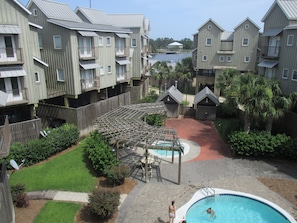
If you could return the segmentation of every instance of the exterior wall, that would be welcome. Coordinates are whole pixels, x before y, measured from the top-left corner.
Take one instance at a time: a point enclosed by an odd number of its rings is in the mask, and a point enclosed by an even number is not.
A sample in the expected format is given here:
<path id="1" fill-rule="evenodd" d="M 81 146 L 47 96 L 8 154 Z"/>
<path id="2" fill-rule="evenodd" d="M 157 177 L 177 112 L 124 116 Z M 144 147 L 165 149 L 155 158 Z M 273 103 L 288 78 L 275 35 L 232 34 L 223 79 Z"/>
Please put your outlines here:
<path id="1" fill-rule="evenodd" d="M 141 38 L 140 29 L 138 28 L 134 28 L 130 30 L 133 32 L 130 36 L 131 36 L 131 42 L 132 40 L 132 39 L 136 39 L 137 45 L 136 47 L 133 47 L 131 43 L 131 49 L 133 50 L 133 54 L 131 62 L 132 63 L 131 65 L 132 79 L 134 79 L 139 80 L 141 77 L 142 62 L 141 53 Z"/>
<path id="2" fill-rule="evenodd" d="M 264 32 L 270 29 L 277 28 L 282 28 L 288 25 L 289 24 L 288 20 L 282 11 L 277 5 L 266 18 L 264 22 L 264 29 L 263 27 Z"/>
<path id="3" fill-rule="evenodd" d="M 235 52 L 235 54 L 232 58 L 232 62 L 235 67 L 240 71 L 253 71 L 253 73 L 256 69 L 257 51 L 257 50 L 259 38 L 259 29 L 252 23 L 248 20 L 244 21 L 239 27 L 238 26 L 234 33 L 234 39 L 233 48 Z M 244 38 L 248 38 L 248 46 L 242 46 L 242 39 Z M 244 62 L 244 57 L 249 57 L 251 61 L 247 62 Z M 246 27 L 247 24 L 250 28 L 246 29 L 245 25 Z"/>
<path id="4" fill-rule="evenodd" d="M 220 39 L 221 35 L 221 31 L 215 24 L 210 21 L 204 25 L 204 26 L 199 29 L 198 40 L 197 60 L 198 68 L 201 69 L 213 69 L 214 66 L 217 65 L 218 61 L 217 51 L 220 49 L 220 43 L 221 43 Z M 211 46 L 207 46 L 206 43 L 207 38 L 211 38 L 212 42 Z M 207 61 L 202 61 L 202 56 L 207 56 Z M 212 26 L 212 29 L 208 29 L 209 26 Z"/>
<path id="5" fill-rule="evenodd" d="M 199 120 L 215 120 L 216 118 L 216 110 L 217 110 L 216 106 L 205 106 L 197 105 L 196 114 L 196 118 Z"/>

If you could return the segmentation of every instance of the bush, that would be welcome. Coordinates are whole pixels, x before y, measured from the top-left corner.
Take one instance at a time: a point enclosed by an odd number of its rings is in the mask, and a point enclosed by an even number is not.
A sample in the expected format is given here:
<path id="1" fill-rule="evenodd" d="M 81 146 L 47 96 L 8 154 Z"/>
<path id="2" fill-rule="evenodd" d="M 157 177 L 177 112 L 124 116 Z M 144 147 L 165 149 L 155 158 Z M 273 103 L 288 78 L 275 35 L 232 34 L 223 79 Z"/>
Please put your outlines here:
<path id="1" fill-rule="evenodd" d="M 13 203 L 17 202 L 16 201 L 17 196 L 20 194 L 24 193 L 25 191 L 25 185 L 23 184 L 17 184 L 13 186 L 11 186 L 11 192 Z"/>
<path id="2" fill-rule="evenodd" d="M 116 191 L 96 190 L 94 190 L 89 196 L 89 202 L 87 207 L 89 212 L 95 214 L 100 217 L 104 219 L 110 218 L 115 212 L 118 208 L 119 205 L 120 193 Z"/>
<path id="3" fill-rule="evenodd" d="M 26 193 L 21 193 L 16 196 L 15 206 L 20 208 L 24 207 L 28 207 L 29 205 L 29 200 Z"/>
<path id="4" fill-rule="evenodd" d="M 119 164 L 116 158 L 115 154 L 110 147 L 107 141 L 104 141 L 104 140 L 98 132 L 99 131 L 95 131 L 84 141 L 83 145 L 82 145 L 85 151 L 87 157 L 90 161 L 93 168 L 97 173 L 101 175 L 105 175 L 106 171 L 107 170 L 111 168 L 112 166 L 116 166 Z"/>
<path id="5" fill-rule="evenodd" d="M 21 163 L 24 158 L 27 161 L 23 164 L 26 166 L 30 166 L 44 160 L 57 153 L 70 147 L 78 142 L 79 134 L 77 127 L 71 124 L 65 124 L 58 128 L 48 130 L 48 136 L 44 138 L 32 140 L 24 144 L 20 143 L 11 144 L 9 156 L 6 157 L 5 160 L 7 167 L 7 169 L 12 169 L 11 165 L 9 165 L 9 160 L 14 159 L 17 163 Z"/>
<path id="6" fill-rule="evenodd" d="M 26 193 L 25 192 L 25 185 L 23 184 L 16 184 L 18 185 L 11 186 L 11 193 L 13 202 L 15 205 L 15 206 L 20 208 L 24 207 L 28 207 L 29 205 L 29 200 Z"/>
<path id="7" fill-rule="evenodd" d="M 146 116 L 146 123 L 152 126 L 163 126 L 163 125 L 165 121 L 165 116 L 160 114 L 154 114 Z"/>
<path id="8" fill-rule="evenodd" d="M 108 183 L 115 186 L 116 185 L 121 185 L 125 182 L 125 178 L 129 176 L 130 174 L 130 168 L 128 166 L 124 165 L 120 165 L 118 166 L 114 166 L 109 169 L 106 171 L 107 179 Z"/>
<path id="9" fill-rule="evenodd" d="M 237 154 L 246 156 L 267 157 L 275 157 L 281 155 L 282 151 L 277 148 L 283 147 L 291 138 L 283 134 L 279 134 L 275 136 L 271 135 L 269 132 L 263 131 L 253 131 L 248 134 L 245 132 L 236 132 L 229 135 L 229 143 L 231 147 L 235 152 Z"/>

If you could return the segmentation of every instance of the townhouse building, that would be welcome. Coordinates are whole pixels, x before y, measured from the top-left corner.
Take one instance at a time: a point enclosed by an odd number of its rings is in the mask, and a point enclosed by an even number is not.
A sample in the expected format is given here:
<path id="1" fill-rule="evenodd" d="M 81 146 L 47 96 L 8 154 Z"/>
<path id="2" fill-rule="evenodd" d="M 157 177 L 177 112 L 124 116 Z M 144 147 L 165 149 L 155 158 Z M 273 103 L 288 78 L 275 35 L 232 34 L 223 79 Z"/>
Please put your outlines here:
<path id="1" fill-rule="evenodd" d="M 129 37 L 130 53 L 129 57 L 131 74 L 130 84 L 131 88 L 131 101 L 138 101 L 144 97 L 145 97 L 148 92 L 148 85 L 147 74 L 149 70 L 150 66 L 148 59 L 149 53 L 149 41 L 150 21 L 144 15 L 140 14 L 106 14 L 100 10 L 78 7 L 75 11 L 82 20 L 87 21 L 93 24 L 108 24 L 123 28 L 128 29 L 132 32 Z M 116 42 L 118 43 L 117 48 L 125 47 L 124 43 Z"/>
<path id="2" fill-rule="evenodd" d="M 36 119 L 35 110 L 38 106 L 38 101 L 47 98 L 44 69 L 48 67 L 48 63 L 42 60 L 38 44 L 38 31 L 43 27 L 29 21 L 30 11 L 24 7 L 21 3 L 16 0 L 2 0 L 0 10 L 0 125 L 4 124 L 5 117 L 8 116 L 9 122 L 12 126 L 12 140 L 17 141 L 23 138 L 29 139 L 38 136 L 40 125 L 40 120 Z"/>
<path id="3" fill-rule="evenodd" d="M 38 31 L 39 47 L 41 53 L 41 57 L 50 64 L 45 70 L 47 94 L 47 98 L 39 103 L 37 115 L 42 118 L 44 122 L 44 126 L 54 126 L 59 125 L 64 122 L 76 124 L 81 131 L 88 129 L 91 126 L 94 119 L 99 116 L 98 112 L 102 114 L 102 110 L 107 109 L 95 103 L 102 101 L 129 91 L 131 75 L 130 66 L 131 63 L 129 58 L 130 54 L 129 36 L 132 32 L 128 29 L 123 28 L 108 24 L 103 22 L 94 24 L 82 19 L 66 4 L 57 2 L 42 0 L 30 0 L 27 7 L 31 14 L 29 18 L 31 22 L 39 25 L 44 28 Z M 130 99 L 125 99 L 123 103 L 130 103 Z M 86 106 L 94 104 L 91 108 Z"/>
<path id="4" fill-rule="evenodd" d="M 215 80 L 217 75 L 225 69 L 229 68 L 236 69 L 242 73 L 249 72 L 256 72 L 257 52 L 259 37 L 259 32 L 260 28 L 249 18 L 247 18 L 237 25 L 232 32 L 226 31 L 217 24 L 214 20 L 210 19 L 203 24 L 198 29 L 198 33 L 194 34 L 193 39 L 194 49 L 192 53 L 193 67 L 196 72 L 196 92 L 198 92 L 207 86 L 217 95 L 220 95 L 219 89 L 215 88 Z"/>
<path id="5" fill-rule="evenodd" d="M 260 61 L 258 64 L 258 73 L 268 78 L 274 78 L 280 82 L 283 94 L 288 95 L 297 90 L 297 65 L 296 61 L 297 53 L 297 0 L 275 0 L 264 16 L 262 20 L 264 24 L 263 34 L 261 36 L 259 45 L 260 51 Z"/>

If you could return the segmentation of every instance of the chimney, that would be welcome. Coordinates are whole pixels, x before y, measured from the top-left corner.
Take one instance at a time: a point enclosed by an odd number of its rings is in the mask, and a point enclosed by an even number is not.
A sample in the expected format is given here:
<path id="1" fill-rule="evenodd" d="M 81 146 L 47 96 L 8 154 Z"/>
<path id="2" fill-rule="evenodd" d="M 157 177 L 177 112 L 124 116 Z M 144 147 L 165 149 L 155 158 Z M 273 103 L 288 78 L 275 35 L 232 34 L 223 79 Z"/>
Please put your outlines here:
<path id="1" fill-rule="evenodd" d="M 167 88 L 167 83 L 164 83 L 164 92 L 166 92 Z"/>
<path id="2" fill-rule="evenodd" d="M 179 81 L 175 80 L 175 87 L 177 90 L 177 82 Z"/>

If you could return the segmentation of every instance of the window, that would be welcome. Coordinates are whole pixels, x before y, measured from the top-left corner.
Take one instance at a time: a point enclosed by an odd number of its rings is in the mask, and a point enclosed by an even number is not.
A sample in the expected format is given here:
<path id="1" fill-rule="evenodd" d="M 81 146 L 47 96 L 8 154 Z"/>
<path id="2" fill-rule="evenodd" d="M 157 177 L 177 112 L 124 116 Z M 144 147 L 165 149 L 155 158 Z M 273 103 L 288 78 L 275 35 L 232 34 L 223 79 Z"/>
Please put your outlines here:
<path id="1" fill-rule="evenodd" d="M 112 73 L 112 68 L 109 64 L 108 68 L 108 72 L 109 74 Z"/>
<path id="2" fill-rule="evenodd" d="M 293 80 L 297 81 L 297 70 L 293 70 L 292 73 L 292 80 Z"/>
<path id="3" fill-rule="evenodd" d="M 225 61 L 225 57 L 223 56 L 219 56 L 219 62 L 224 62 Z"/>
<path id="4" fill-rule="evenodd" d="M 208 30 L 211 30 L 212 29 L 212 25 L 208 25 Z"/>
<path id="5" fill-rule="evenodd" d="M 32 12 L 33 16 L 37 16 L 37 9 L 33 9 Z"/>
<path id="6" fill-rule="evenodd" d="M 289 70 L 285 68 L 284 70 L 283 68 L 282 77 L 284 79 L 288 79 Z"/>
<path id="7" fill-rule="evenodd" d="M 132 38 L 131 41 L 131 47 L 137 47 L 137 40 L 134 38 Z"/>
<path id="8" fill-rule="evenodd" d="M 293 46 L 294 36 L 295 35 L 288 35 L 287 40 L 287 46 Z"/>
<path id="9" fill-rule="evenodd" d="M 245 24 L 245 29 L 249 29 L 249 24 Z"/>
<path id="10" fill-rule="evenodd" d="M 54 44 L 54 49 L 62 49 L 62 45 L 61 36 L 59 35 L 55 35 L 53 36 Z"/>
<path id="11" fill-rule="evenodd" d="M 250 58 L 251 57 L 248 56 L 244 57 L 244 62 L 250 62 Z"/>
<path id="12" fill-rule="evenodd" d="M 98 44 L 99 46 L 103 46 L 103 37 L 99 36 L 98 39 Z"/>
<path id="13" fill-rule="evenodd" d="M 39 48 L 42 49 L 43 49 L 43 46 L 42 35 L 39 34 L 38 36 Z"/>
<path id="14" fill-rule="evenodd" d="M 212 39 L 211 38 L 207 38 L 206 41 L 206 46 L 211 46 L 212 44 Z"/>
<path id="15" fill-rule="evenodd" d="M 243 38 L 242 41 L 242 46 L 248 46 L 249 44 L 248 38 Z"/>
<path id="16" fill-rule="evenodd" d="M 232 56 L 226 56 L 226 62 L 232 62 Z"/>
<path id="17" fill-rule="evenodd" d="M 35 72 L 34 74 L 36 83 L 39 83 L 40 81 L 40 77 L 38 72 Z"/>
<path id="18" fill-rule="evenodd" d="M 104 66 L 100 66 L 100 75 L 104 75 Z"/>
<path id="19" fill-rule="evenodd" d="M 107 46 L 111 46 L 111 37 L 106 37 L 106 44 Z"/>
<path id="20" fill-rule="evenodd" d="M 58 69 L 56 70 L 57 72 L 57 80 L 61 82 L 64 82 L 65 81 L 64 72 L 62 69 Z"/>
<path id="21" fill-rule="evenodd" d="M 207 56 L 205 55 L 202 56 L 202 61 L 207 61 Z"/>

